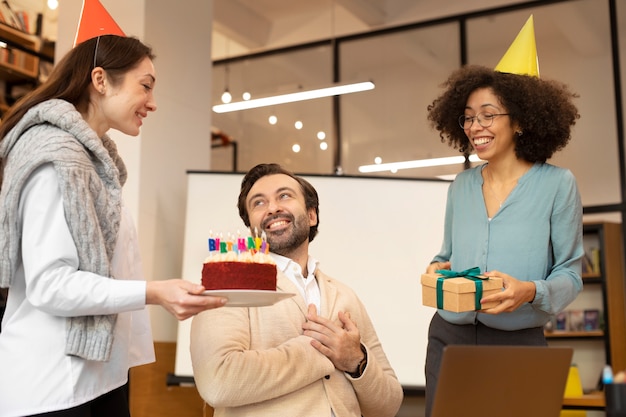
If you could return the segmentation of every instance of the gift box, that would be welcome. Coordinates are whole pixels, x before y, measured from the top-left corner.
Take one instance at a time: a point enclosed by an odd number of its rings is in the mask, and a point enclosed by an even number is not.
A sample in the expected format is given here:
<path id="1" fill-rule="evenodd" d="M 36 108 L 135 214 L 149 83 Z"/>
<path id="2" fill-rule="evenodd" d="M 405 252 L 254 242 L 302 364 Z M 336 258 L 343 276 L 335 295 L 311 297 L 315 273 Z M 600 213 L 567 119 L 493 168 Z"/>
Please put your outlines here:
<path id="1" fill-rule="evenodd" d="M 495 302 L 480 304 L 480 299 L 491 294 L 501 291 L 503 285 L 501 278 L 494 277 L 488 278 L 479 274 L 473 273 L 473 276 L 463 276 L 449 277 L 439 273 L 422 274 L 421 278 L 422 290 L 422 299 L 423 305 L 442 309 L 453 312 L 460 312 L 473 311 L 490 308 L 497 306 L 500 302 Z"/>

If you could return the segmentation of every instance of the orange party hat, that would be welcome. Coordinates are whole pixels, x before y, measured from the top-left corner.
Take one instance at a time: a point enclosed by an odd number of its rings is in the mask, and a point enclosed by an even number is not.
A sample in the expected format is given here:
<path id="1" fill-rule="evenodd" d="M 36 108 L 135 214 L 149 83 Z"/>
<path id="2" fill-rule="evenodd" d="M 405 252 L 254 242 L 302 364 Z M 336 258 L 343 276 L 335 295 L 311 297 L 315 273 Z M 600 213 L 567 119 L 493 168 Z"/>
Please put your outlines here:
<path id="1" fill-rule="evenodd" d="M 531 15 L 526 22 L 509 48 L 496 67 L 496 71 L 521 75 L 531 75 L 539 78 L 539 67 L 535 39 L 533 15 Z"/>
<path id="2" fill-rule="evenodd" d="M 103 6 L 98 0 L 83 0 L 83 5 L 74 43 L 74 46 L 86 40 L 103 35 L 113 35 L 126 36 L 122 30 Z"/>

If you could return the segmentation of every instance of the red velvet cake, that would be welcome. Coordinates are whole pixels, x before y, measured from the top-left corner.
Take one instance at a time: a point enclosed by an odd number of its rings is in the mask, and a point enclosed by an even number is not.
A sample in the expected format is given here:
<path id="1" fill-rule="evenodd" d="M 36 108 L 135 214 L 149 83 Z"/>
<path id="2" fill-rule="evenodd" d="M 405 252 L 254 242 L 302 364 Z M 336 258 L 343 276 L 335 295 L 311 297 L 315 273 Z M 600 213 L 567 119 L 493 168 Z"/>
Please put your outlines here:
<path id="1" fill-rule="evenodd" d="M 209 255 L 204 262 L 201 282 L 206 290 L 257 290 L 276 291 L 276 282 L 277 271 L 275 262 L 269 254 L 269 244 L 266 240 L 264 232 L 260 238 L 256 232 L 257 238 L 248 237 L 246 245 L 246 239 L 240 238 L 236 240 L 229 239 L 225 241 L 215 238 L 209 238 Z"/>
<path id="2" fill-rule="evenodd" d="M 230 289 L 265 290 L 276 291 L 276 265 L 265 263 L 227 262 L 208 262 L 203 265 L 202 276 L 202 284 L 206 290 Z"/>

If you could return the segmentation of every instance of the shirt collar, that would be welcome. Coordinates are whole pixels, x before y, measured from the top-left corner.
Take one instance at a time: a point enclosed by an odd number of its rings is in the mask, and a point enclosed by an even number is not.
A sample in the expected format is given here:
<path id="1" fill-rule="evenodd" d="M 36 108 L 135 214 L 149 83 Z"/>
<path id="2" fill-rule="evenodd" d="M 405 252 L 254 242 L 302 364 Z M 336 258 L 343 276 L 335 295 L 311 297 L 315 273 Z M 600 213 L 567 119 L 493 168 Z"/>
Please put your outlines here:
<path id="1" fill-rule="evenodd" d="M 270 252 L 270 256 L 273 258 L 277 265 L 278 269 L 285 274 L 291 264 L 295 262 L 289 258 Z M 307 263 L 307 270 L 309 271 L 309 275 L 314 274 L 317 268 L 319 262 L 314 258 L 309 255 Z"/>

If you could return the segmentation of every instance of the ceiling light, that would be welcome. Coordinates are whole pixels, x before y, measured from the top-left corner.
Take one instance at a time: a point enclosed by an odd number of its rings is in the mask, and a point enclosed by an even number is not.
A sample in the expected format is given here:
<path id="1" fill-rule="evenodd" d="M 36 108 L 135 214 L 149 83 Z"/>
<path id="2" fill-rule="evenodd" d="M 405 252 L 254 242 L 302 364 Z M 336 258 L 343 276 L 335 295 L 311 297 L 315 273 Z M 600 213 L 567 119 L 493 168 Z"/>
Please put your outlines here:
<path id="1" fill-rule="evenodd" d="M 303 91 L 259 98 L 246 101 L 234 102 L 227 104 L 214 105 L 212 109 L 217 113 L 222 113 L 242 110 L 294 102 L 332 96 L 370 90 L 375 88 L 374 82 L 368 81 L 362 82 L 346 84 L 334 84 L 328 87 L 319 88 L 311 90 Z"/>
<path id="2" fill-rule="evenodd" d="M 243 101 L 247 101 L 251 99 L 251 94 L 247 91 L 242 94 Z"/>
<path id="3" fill-rule="evenodd" d="M 292 146 L 292 150 L 295 154 L 296 153 L 300 152 L 301 148 L 299 144 L 295 144 Z"/>
<path id="4" fill-rule="evenodd" d="M 319 144 L 321 150 L 327 150 L 328 146 L 327 142 L 321 142 L 320 145 Z"/>
<path id="5" fill-rule="evenodd" d="M 420 168 L 445 165 L 460 164 L 465 162 L 465 156 L 455 156 L 453 157 L 448 157 L 428 159 L 408 161 L 369 165 L 364 165 L 359 167 L 359 172 L 363 173 L 367 173 L 387 171 L 391 171 L 393 172 L 402 169 Z M 477 162 L 481 160 L 475 155 L 470 155 L 469 160 L 471 162 Z"/>
<path id="6" fill-rule="evenodd" d="M 228 89 L 226 88 L 221 97 L 222 102 L 226 104 L 230 103 L 232 100 L 232 96 Z"/>
<path id="7" fill-rule="evenodd" d="M 294 123 L 294 126 L 297 130 L 301 130 L 303 127 L 303 122 L 299 120 Z"/>
<path id="8" fill-rule="evenodd" d="M 229 91 L 229 67 L 227 64 L 225 67 L 224 81 L 225 79 L 225 88 L 223 93 L 221 96 L 222 103 L 226 104 L 231 103 L 232 99 L 232 95 Z"/>
<path id="9" fill-rule="evenodd" d="M 275 115 L 270 115 L 268 119 L 268 121 L 271 125 L 275 125 L 276 124 L 278 119 L 277 118 Z"/>
<path id="10" fill-rule="evenodd" d="M 317 138 L 320 140 L 324 140 L 326 137 L 326 135 L 324 131 L 319 131 L 317 134 Z"/>

